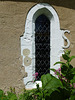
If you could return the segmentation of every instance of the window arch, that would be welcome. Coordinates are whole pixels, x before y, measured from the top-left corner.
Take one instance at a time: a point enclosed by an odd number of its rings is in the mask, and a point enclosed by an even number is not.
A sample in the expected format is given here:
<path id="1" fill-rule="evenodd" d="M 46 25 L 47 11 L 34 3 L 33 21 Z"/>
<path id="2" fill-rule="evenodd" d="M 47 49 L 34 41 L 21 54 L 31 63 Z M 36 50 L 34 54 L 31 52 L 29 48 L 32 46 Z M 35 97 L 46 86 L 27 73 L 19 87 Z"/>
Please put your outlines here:
<path id="1" fill-rule="evenodd" d="M 58 61 L 60 61 L 60 56 L 62 55 L 64 48 L 63 50 L 64 41 L 62 37 L 62 34 L 65 32 L 62 30 L 60 30 L 60 25 L 58 16 L 55 10 L 48 4 L 44 3 L 39 3 L 41 4 L 38 4 L 31 8 L 27 15 L 25 26 L 25 31 L 24 36 L 21 37 L 21 54 L 23 57 L 23 65 L 25 68 L 25 70 L 28 74 L 28 76 L 24 78 L 24 84 L 25 84 L 29 81 L 35 80 L 34 79 L 33 74 L 35 74 L 36 70 L 36 55 L 37 57 L 36 51 L 36 47 L 37 49 L 36 44 L 37 43 L 36 40 L 37 36 L 36 33 L 38 33 L 38 23 L 36 26 L 36 24 L 38 21 L 39 20 L 44 17 L 46 18 L 46 22 L 48 22 L 50 26 L 49 25 L 49 29 L 48 29 L 50 34 L 49 34 L 47 38 L 49 38 L 49 47 L 48 47 L 50 52 L 49 53 L 49 57 L 50 63 L 48 64 L 50 64 L 49 68 L 53 68 L 57 69 L 61 66 L 59 65 L 53 66 L 54 63 Z M 36 85 L 31 82 L 27 85 L 26 84 L 26 88 L 34 88 Z M 41 33 L 45 32 L 45 28 L 44 30 L 43 28 L 44 31 Z M 52 73 L 53 75 L 53 72 L 49 72 Z M 45 48 L 48 46 L 44 47 Z"/>

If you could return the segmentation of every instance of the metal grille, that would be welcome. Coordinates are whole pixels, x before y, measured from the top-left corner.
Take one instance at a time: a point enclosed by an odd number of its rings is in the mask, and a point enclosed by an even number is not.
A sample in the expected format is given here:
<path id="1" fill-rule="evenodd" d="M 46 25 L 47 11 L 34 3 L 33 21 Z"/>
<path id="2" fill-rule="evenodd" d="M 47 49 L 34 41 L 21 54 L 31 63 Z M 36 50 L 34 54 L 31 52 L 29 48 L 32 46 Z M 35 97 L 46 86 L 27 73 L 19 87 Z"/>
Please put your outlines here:
<path id="1" fill-rule="evenodd" d="M 42 14 L 43 15 L 41 15 L 36 19 L 35 24 L 35 33 L 36 31 L 35 36 L 35 58 L 36 56 L 35 61 L 35 71 L 39 73 L 37 79 L 38 80 L 40 80 L 41 76 L 42 75 L 50 72 L 49 68 L 50 70 L 50 22 L 46 16 Z"/>

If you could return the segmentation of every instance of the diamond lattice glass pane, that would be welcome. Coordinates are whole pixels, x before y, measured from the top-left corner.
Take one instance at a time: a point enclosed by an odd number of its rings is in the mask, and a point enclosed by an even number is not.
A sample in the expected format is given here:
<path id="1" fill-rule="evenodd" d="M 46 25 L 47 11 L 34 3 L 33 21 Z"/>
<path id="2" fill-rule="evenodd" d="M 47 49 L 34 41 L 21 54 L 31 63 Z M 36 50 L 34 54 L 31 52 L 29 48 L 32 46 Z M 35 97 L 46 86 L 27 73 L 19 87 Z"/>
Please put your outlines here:
<path id="1" fill-rule="evenodd" d="M 35 71 L 39 73 L 37 80 L 40 80 L 41 76 L 42 75 L 50 72 L 49 67 L 50 69 L 50 22 L 48 18 L 44 15 L 43 14 L 41 15 L 36 19 L 35 24 L 35 58 L 36 56 L 35 61 Z"/>

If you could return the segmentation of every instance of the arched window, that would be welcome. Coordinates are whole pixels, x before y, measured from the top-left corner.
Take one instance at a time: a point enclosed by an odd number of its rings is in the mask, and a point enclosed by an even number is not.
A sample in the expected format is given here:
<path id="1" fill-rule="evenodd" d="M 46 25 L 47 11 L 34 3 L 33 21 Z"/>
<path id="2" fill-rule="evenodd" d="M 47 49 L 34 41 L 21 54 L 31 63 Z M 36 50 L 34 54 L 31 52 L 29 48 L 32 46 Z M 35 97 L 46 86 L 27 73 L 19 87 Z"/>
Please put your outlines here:
<path id="1" fill-rule="evenodd" d="M 37 79 L 38 80 L 40 80 L 41 76 L 41 75 L 45 74 L 50 73 L 50 22 L 48 18 L 43 14 L 41 15 L 40 16 L 36 18 L 35 23 L 35 72 L 38 72 L 39 73 Z"/>
<path id="2" fill-rule="evenodd" d="M 36 85 L 35 83 L 38 82 L 41 82 L 39 81 L 38 80 L 40 80 L 41 75 L 44 74 L 48 73 L 55 74 L 51 71 L 49 71 L 51 67 L 52 68 L 57 69 L 61 66 L 59 65 L 54 66 L 54 63 L 61 60 L 60 59 L 60 58 L 64 50 L 63 48 L 65 48 L 69 47 L 70 42 L 67 39 L 64 35 L 64 34 L 66 31 L 67 30 L 62 30 L 60 29 L 60 25 L 58 16 L 56 12 L 53 8 L 53 7 L 48 4 L 44 3 L 39 3 L 41 4 L 38 4 L 31 8 L 27 15 L 25 26 L 25 31 L 24 36 L 21 37 L 21 54 L 23 58 L 23 62 L 22 64 L 25 68 L 25 72 L 27 72 L 27 77 L 24 78 L 24 83 L 26 88 L 32 88 L 36 87 Z M 32 83 L 32 82 L 34 79 L 33 73 L 34 75 L 37 71 L 39 74 L 38 74 L 39 76 L 38 77 L 36 82 Z M 64 46 L 64 42 L 63 38 L 67 40 L 68 44 L 67 46 Z"/>

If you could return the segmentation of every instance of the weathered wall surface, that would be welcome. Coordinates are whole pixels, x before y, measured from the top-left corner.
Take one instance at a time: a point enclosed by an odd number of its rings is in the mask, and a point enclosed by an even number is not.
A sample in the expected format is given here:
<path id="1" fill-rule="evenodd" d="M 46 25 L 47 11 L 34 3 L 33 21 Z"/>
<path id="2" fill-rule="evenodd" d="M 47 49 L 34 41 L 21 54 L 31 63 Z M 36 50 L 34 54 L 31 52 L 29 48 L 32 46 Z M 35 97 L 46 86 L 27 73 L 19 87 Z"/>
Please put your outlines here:
<path id="1" fill-rule="evenodd" d="M 0 88 L 6 90 L 10 88 L 10 86 L 15 87 L 17 91 L 22 91 L 20 90 L 24 87 L 23 82 L 23 78 L 25 74 L 24 72 L 24 68 L 22 66 L 22 61 L 20 51 L 20 36 L 24 34 L 23 33 L 25 28 L 25 22 L 26 16 L 30 8 L 38 2 L 21 2 L 20 0 L 18 1 L 0 1 Z M 72 7 L 64 6 L 64 3 L 63 6 L 59 5 L 58 7 L 57 2 L 55 3 L 48 1 L 48 3 L 54 7 L 57 12 L 59 16 L 60 24 L 61 29 L 67 29 L 71 31 L 71 34 L 67 35 L 71 43 L 70 48 L 69 48 L 71 51 L 71 55 L 75 55 L 75 24 L 75 10 L 73 6 L 74 3 L 71 4 Z M 73 66 L 75 66 L 74 59 L 72 62 Z M 70 1 L 68 1 L 69 3 L 70 5 Z M 45 1 L 40 0 L 43 2 Z M 58 2 L 58 3 L 59 4 L 61 2 Z M 57 0 L 59 1 L 60 1 L 61 0 Z"/>
<path id="2" fill-rule="evenodd" d="M 9 86 L 16 87 L 16 90 L 20 90 L 24 87 L 23 84 L 24 70 L 21 69 L 22 65 L 21 57 L 20 48 L 20 37 L 23 33 L 24 32 L 25 20 L 27 13 L 30 8 L 31 7 L 32 7 L 34 3 L 32 4 L 31 2 L 30 4 L 28 3 L 15 2 L 7 1 L 1 1 L 0 4 L 0 88 L 4 89 L 5 90 L 9 89 L 11 87 Z"/>
<path id="3" fill-rule="evenodd" d="M 69 40 L 70 42 L 70 46 L 71 47 L 67 48 L 71 50 L 71 55 L 75 55 L 75 9 L 71 9 L 63 7 L 55 7 L 56 10 L 59 16 L 60 24 L 61 29 L 66 29 L 70 31 L 70 34 L 67 34 L 66 32 L 65 37 L 66 35 Z M 74 64 L 75 59 L 73 59 L 72 62 L 71 62 L 74 67 L 75 67 L 75 62 Z"/>

